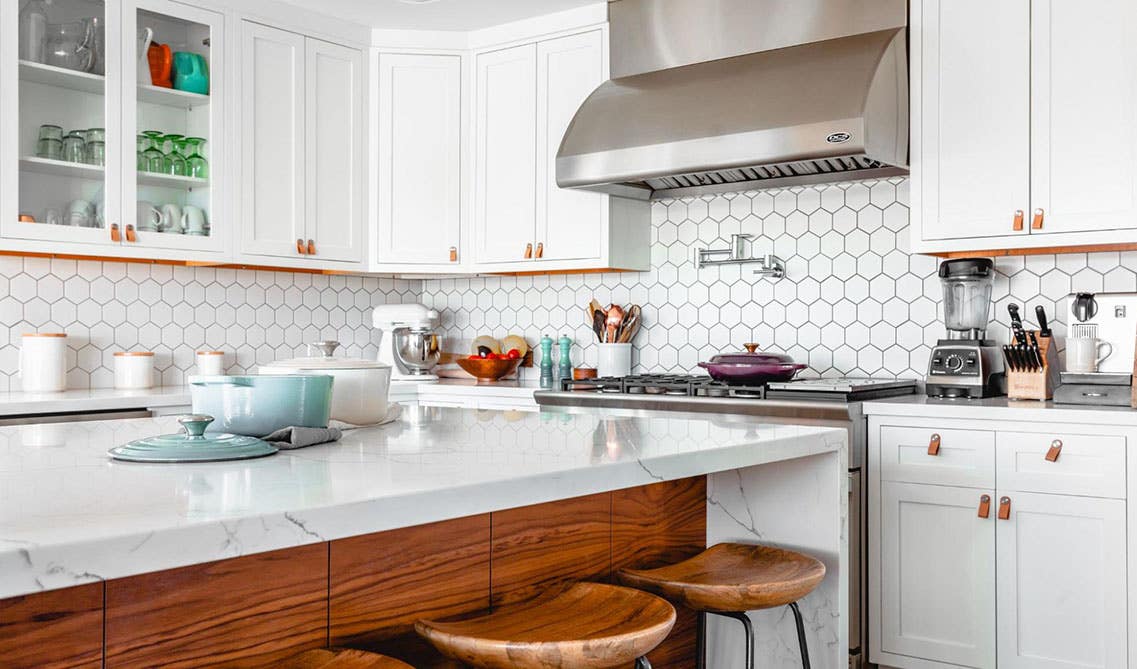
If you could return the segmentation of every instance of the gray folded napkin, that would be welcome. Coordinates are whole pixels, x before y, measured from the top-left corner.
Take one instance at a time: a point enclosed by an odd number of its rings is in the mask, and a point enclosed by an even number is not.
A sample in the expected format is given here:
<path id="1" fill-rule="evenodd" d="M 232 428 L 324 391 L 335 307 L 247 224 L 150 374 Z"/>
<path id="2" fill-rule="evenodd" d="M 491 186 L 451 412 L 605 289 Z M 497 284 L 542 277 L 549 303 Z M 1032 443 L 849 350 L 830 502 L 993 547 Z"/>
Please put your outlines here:
<path id="1" fill-rule="evenodd" d="M 342 430 L 332 427 L 326 428 L 293 426 L 279 429 L 266 436 L 262 437 L 262 440 L 281 450 L 290 450 L 337 441 L 342 437 Z"/>

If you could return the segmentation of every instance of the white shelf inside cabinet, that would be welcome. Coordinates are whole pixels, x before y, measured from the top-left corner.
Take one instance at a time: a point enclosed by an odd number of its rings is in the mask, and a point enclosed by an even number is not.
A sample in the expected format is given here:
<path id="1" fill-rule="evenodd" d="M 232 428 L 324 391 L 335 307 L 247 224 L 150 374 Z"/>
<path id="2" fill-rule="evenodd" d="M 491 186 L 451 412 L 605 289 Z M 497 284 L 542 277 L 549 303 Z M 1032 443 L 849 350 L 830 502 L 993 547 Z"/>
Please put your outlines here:
<path id="1" fill-rule="evenodd" d="M 103 94 L 105 90 L 105 76 L 81 72 L 24 60 L 19 60 L 19 77 L 21 81 L 26 81 L 79 91 L 98 94 Z"/>
<path id="2" fill-rule="evenodd" d="M 178 176 L 146 172 L 138 172 L 138 185 L 174 188 L 206 188 L 210 185 L 208 179 L 203 179 L 185 176 Z"/>
<path id="3" fill-rule="evenodd" d="M 180 108 L 190 108 L 208 105 L 210 101 L 210 96 L 174 89 L 141 84 L 137 86 L 139 102 L 148 103 Z"/>
<path id="4" fill-rule="evenodd" d="M 75 177 L 102 181 L 104 177 L 105 167 L 30 156 L 21 158 L 19 162 L 21 171 L 26 171 L 41 174 L 63 177 Z"/>

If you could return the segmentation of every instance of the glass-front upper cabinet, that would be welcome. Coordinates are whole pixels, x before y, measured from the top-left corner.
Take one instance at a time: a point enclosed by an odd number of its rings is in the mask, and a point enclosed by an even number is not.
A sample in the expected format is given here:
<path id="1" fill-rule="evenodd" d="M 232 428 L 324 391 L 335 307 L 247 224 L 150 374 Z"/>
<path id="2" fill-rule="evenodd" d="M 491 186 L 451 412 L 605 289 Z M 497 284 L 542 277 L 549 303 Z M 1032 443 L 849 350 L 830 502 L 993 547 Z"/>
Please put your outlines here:
<path id="1" fill-rule="evenodd" d="M 222 179 L 223 134 L 221 130 L 222 119 L 221 87 L 213 84 L 221 75 L 223 17 L 217 13 L 165 0 L 135 0 L 123 26 L 138 38 L 137 58 L 122 69 L 130 76 L 123 87 L 135 92 L 124 110 L 124 125 L 131 133 L 123 138 L 127 173 L 133 176 L 123 185 L 124 217 L 141 245 L 160 248 L 217 251 L 223 250 L 224 223 L 217 185 Z"/>
<path id="2" fill-rule="evenodd" d="M 219 14 L 168 0 L 19 0 L 0 4 L 0 179 L 2 186 L 0 232 L 4 238 L 102 246 L 97 252 L 127 256 L 149 255 L 148 249 L 165 249 L 152 257 L 192 260 L 224 251 L 223 209 L 216 186 L 223 174 L 221 85 L 223 20 Z"/>
<path id="3" fill-rule="evenodd" d="M 9 198 L 16 198 L 15 218 L 6 210 L 2 229 L 6 237 L 103 244 L 113 243 L 110 227 L 118 217 L 119 181 L 112 177 L 120 161 L 115 140 L 120 123 L 113 79 L 105 74 L 118 68 L 119 51 L 107 46 L 118 42 L 111 15 L 117 13 L 117 3 L 98 0 L 20 0 L 6 4 L 0 23 L 3 30 L 5 89 L 0 101 L 3 106 L 4 186 Z"/>

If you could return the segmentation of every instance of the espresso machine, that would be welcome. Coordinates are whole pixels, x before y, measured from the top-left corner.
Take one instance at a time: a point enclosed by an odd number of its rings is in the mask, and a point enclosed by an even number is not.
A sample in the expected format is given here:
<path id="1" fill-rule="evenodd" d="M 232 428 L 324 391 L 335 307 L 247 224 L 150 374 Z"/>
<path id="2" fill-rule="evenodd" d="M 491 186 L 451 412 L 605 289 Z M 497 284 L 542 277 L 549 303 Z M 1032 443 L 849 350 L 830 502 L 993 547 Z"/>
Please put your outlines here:
<path id="1" fill-rule="evenodd" d="M 435 381 L 439 378 L 433 372 L 441 357 L 440 338 L 436 331 L 439 324 L 439 312 L 420 304 L 393 304 L 377 306 L 373 312 L 373 325 L 382 331 L 378 360 L 392 366 L 392 381 Z"/>
<path id="2" fill-rule="evenodd" d="M 945 326 L 947 338 L 939 340 L 931 353 L 928 371 L 925 381 L 927 396 L 976 399 L 1005 394 L 1005 373 L 1000 347 L 985 337 L 991 314 L 994 265 L 989 258 L 965 258 L 943 261 L 938 272 L 943 289 Z"/>

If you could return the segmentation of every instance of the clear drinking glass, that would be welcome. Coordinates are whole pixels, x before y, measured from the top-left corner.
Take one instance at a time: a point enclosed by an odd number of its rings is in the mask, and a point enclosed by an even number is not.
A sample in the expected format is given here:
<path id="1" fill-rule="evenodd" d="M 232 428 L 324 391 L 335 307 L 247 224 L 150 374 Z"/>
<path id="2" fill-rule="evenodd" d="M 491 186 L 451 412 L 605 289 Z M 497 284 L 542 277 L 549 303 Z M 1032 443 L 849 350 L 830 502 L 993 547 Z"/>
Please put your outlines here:
<path id="1" fill-rule="evenodd" d="M 37 143 L 37 149 L 36 153 L 37 157 L 55 160 L 60 160 L 62 156 L 62 142 L 60 139 L 48 138 L 40 138 Z"/>
<path id="2" fill-rule="evenodd" d="M 149 141 L 150 145 L 143 153 L 143 165 L 142 169 L 147 172 L 162 173 L 164 165 L 164 155 L 160 148 L 164 134 L 158 131 L 149 130 L 142 133 Z"/>
<path id="3" fill-rule="evenodd" d="M 188 175 L 197 178 L 204 179 L 208 179 L 208 163 L 201 153 L 201 148 L 206 142 L 205 138 L 195 137 L 188 137 L 184 140 L 186 147 L 187 156 L 186 158 Z"/>
<path id="4" fill-rule="evenodd" d="M 145 171 L 145 158 L 144 153 L 151 146 L 150 139 L 144 135 L 139 134 L 136 138 L 136 169 L 139 171 Z"/>
<path id="5" fill-rule="evenodd" d="M 71 132 L 62 140 L 62 155 L 61 159 L 69 162 L 78 163 L 86 162 L 85 157 L 85 142 L 82 135 L 77 132 Z"/>
<path id="6" fill-rule="evenodd" d="M 62 141 L 63 137 L 63 131 L 61 126 L 50 124 L 45 124 L 40 126 L 39 130 L 38 139 L 53 139 Z"/>
<path id="7" fill-rule="evenodd" d="M 85 133 L 85 142 L 105 142 L 105 132 L 104 128 L 90 128 Z"/>
<path id="8" fill-rule="evenodd" d="M 86 162 L 91 165 L 105 166 L 105 142 L 90 142 L 86 144 Z"/>
<path id="9" fill-rule="evenodd" d="M 165 144 L 165 154 L 163 166 L 164 173 L 177 176 L 187 176 L 187 162 L 182 152 L 185 145 L 184 136 L 179 134 L 166 134 L 163 140 Z"/>

